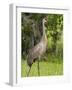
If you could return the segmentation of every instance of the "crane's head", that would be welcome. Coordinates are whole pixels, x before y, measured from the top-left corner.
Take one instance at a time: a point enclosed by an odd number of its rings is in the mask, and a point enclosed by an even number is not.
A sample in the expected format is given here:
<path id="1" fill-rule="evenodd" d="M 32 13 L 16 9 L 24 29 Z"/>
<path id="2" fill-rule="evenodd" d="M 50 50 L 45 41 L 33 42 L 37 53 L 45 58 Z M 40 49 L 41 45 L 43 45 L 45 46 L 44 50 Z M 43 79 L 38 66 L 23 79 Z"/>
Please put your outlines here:
<path id="1" fill-rule="evenodd" d="M 48 20 L 47 16 L 43 18 L 44 25 L 46 25 Z"/>
<path id="2" fill-rule="evenodd" d="M 43 27 L 46 28 L 48 23 L 48 18 L 49 17 L 45 16 L 42 21 L 43 21 Z"/>

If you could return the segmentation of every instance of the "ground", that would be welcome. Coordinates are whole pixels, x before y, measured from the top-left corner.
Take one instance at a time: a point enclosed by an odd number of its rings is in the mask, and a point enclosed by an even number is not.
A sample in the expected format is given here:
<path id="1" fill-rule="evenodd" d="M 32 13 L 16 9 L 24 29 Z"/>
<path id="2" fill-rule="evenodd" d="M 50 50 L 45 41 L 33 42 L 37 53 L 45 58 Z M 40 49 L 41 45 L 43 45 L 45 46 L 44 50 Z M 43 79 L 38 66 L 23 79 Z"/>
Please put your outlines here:
<path id="1" fill-rule="evenodd" d="M 63 61 L 61 60 L 62 61 L 55 60 L 57 61 L 40 61 L 40 76 L 47 76 L 52 75 L 50 76 L 55 75 L 63 75 Z M 22 58 L 21 65 L 21 75 L 22 77 L 26 77 L 27 75 L 27 71 L 28 73 L 29 68 L 25 59 L 24 61 Z M 31 77 L 32 76 L 38 76 L 38 69 L 37 64 L 38 66 L 37 60 L 32 66 L 29 76 Z"/>

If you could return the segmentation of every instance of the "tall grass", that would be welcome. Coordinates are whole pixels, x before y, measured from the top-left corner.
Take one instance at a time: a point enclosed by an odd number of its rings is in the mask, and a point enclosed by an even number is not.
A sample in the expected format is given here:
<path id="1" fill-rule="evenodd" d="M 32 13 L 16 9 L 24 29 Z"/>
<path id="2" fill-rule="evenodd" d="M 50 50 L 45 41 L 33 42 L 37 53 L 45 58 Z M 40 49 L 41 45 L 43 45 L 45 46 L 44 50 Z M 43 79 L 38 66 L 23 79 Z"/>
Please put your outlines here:
<path id="1" fill-rule="evenodd" d="M 63 75 L 63 61 L 61 57 L 54 57 L 50 55 L 50 57 L 49 55 L 47 59 L 49 60 L 41 60 L 39 66 L 40 64 L 39 68 L 40 66 L 40 76 L 47 76 L 52 75 L 50 76 L 55 75 Z M 27 64 L 26 60 L 22 59 L 21 64 L 21 75 L 22 77 L 26 77 L 27 75 L 27 71 L 28 73 L 29 68 Z M 33 64 L 29 75 L 30 77 L 33 76 L 38 76 L 38 65 L 37 61 L 34 63 Z"/>

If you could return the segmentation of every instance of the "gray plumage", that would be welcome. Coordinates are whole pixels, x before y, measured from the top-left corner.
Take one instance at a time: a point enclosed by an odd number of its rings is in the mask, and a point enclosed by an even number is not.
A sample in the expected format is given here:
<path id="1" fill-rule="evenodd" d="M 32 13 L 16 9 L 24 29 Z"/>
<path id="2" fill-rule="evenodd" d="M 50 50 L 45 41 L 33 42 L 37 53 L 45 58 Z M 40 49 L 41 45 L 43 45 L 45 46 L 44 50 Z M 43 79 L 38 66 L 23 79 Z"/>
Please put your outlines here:
<path id="1" fill-rule="evenodd" d="M 45 28 L 44 23 L 47 21 L 44 19 L 42 20 L 43 34 L 39 43 L 34 46 L 34 47 L 29 50 L 28 55 L 27 63 L 29 66 L 30 68 L 32 65 L 34 61 L 35 63 L 35 60 L 39 60 L 36 58 L 39 58 L 45 53 L 47 44 L 47 37 L 45 32 Z"/>

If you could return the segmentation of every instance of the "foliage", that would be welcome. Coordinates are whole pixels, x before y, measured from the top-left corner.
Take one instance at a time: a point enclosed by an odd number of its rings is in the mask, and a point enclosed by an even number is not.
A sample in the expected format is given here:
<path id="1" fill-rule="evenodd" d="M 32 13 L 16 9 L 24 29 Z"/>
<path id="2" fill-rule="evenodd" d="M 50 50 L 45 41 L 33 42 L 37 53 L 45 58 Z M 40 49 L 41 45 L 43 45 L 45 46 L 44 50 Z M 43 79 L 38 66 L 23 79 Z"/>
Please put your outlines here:
<path id="1" fill-rule="evenodd" d="M 61 37 L 62 39 L 63 27 L 63 15 L 57 14 L 52 14 L 54 15 L 50 14 L 48 16 L 47 31 L 47 35 L 50 42 L 51 43 L 52 43 L 50 46 L 52 45 L 52 50 L 55 54 L 57 48 L 57 44 L 58 46 L 57 42 L 62 42 Z M 62 47 L 62 43 L 60 43 L 61 45 L 61 49 Z M 48 43 L 49 43 L 49 42 L 48 41 Z M 61 53 L 62 53 L 62 52 L 61 51 Z"/>

